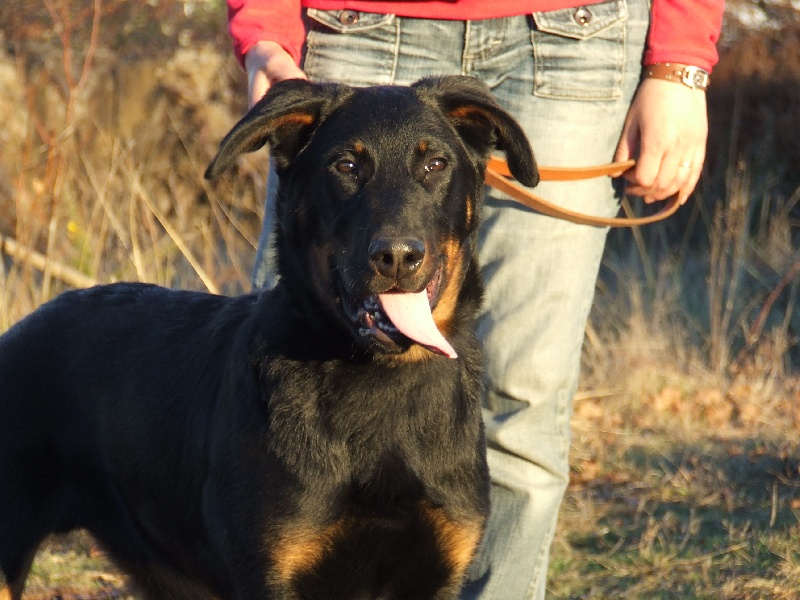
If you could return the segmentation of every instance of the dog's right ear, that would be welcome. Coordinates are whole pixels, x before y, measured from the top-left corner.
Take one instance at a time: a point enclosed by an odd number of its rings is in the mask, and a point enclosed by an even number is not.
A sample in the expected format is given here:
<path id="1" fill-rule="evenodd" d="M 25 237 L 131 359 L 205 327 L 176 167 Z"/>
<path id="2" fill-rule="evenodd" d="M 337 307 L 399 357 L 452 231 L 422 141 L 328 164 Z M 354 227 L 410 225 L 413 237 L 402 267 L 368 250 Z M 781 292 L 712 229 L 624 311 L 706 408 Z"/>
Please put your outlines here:
<path id="1" fill-rule="evenodd" d="M 219 150 L 205 172 L 205 179 L 213 179 L 230 167 L 239 155 L 257 150 L 267 144 L 278 169 L 285 168 L 307 143 L 319 123 L 351 93 L 345 85 L 313 83 L 299 78 L 275 83 L 263 98 L 253 106 L 222 140 Z"/>

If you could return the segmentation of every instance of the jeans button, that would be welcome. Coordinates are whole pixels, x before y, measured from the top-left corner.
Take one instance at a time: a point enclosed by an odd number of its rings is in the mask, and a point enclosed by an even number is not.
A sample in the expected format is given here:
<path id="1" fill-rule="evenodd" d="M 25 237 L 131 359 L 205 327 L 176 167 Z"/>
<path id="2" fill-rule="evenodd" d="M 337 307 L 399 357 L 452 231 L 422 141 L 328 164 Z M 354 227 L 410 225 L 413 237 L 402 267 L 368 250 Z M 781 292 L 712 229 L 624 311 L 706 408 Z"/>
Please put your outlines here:
<path id="1" fill-rule="evenodd" d="M 584 27 L 589 25 L 593 17 L 593 16 L 590 10 L 584 7 L 579 7 L 573 15 L 573 18 L 576 23 Z"/>
<path id="2" fill-rule="evenodd" d="M 359 15 L 357 11 L 351 10 L 343 10 L 339 15 L 339 20 L 341 24 L 346 25 L 353 25 L 357 23 L 359 19 Z"/>

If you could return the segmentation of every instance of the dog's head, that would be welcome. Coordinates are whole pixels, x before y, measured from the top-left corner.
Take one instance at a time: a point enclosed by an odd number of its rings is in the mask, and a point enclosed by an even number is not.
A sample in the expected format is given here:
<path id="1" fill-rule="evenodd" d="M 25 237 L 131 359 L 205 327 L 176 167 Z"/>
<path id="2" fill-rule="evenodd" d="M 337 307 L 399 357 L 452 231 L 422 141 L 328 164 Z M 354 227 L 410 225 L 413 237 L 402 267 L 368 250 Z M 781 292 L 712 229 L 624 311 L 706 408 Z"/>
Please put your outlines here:
<path id="1" fill-rule="evenodd" d="M 475 243 L 483 193 L 483 171 L 492 150 L 504 150 L 512 174 L 524 185 L 534 186 L 539 178 L 529 143 L 518 124 L 498 105 L 484 84 L 470 77 L 426 78 L 409 87 L 391 86 L 360 88 L 295 80 L 277 83 L 227 135 L 205 175 L 212 178 L 230 166 L 238 155 L 269 145 L 279 178 L 276 240 L 282 285 L 290 286 L 296 296 L 313 297 L 315 306 L 322 304 L 368 352 L 416 357 L 433 356 L 422 348 L 453 357 L 457 354 L 448 339 L 463 316 L 458 314 L 467 292 L 479 298 Z"/>

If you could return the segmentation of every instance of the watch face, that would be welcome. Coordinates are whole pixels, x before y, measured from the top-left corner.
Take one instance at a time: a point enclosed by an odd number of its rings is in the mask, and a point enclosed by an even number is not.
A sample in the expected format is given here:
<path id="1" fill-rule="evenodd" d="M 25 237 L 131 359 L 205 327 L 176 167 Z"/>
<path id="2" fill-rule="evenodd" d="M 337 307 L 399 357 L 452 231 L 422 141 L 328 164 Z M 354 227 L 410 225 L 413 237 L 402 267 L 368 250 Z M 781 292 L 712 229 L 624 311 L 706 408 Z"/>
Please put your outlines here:
<path id="1" fill-rule="evenodd" d="M 705 81 L 706 79 L 705 74 L 700 72 L 696 72 L 693 77 L 693 82 L 696 87 L 701 87 L 705 85 Z"/>
<path id="2" fill-rule="evenodd" d="M 691 87 L 699 89 L 706 89 L 709 81 L 709 74 L 705 71 L 696 67 L 687 67 L 684 72 L 683 80 L 685 84 Z"/>

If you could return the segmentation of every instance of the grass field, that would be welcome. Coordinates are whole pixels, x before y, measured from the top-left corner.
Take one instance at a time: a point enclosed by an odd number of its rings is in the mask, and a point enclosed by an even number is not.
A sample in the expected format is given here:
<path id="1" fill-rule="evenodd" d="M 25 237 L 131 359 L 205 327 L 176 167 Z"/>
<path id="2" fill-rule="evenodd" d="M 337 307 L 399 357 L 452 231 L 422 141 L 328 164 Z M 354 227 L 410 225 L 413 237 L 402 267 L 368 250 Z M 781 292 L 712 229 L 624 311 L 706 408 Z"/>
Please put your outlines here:
<path id="1" fill-rule="evenodd" d="M 563 505 L 551 563 L 549 587 L 552 598 L 800 599 L 800 302 L 800 125 L 800 20 L 788 4 L 733 2 L 709 98 L 711 133 L 707 169 L 692 202 L 665 225 L 611 233 L 586 339 L 581 386 L 573 414 L 572 480 Z M 0 233 L 4 256 L 0 273 L 0 332 L 63 289 L 96 281 L 141 280 L 176 287 L 237 293 L 247 288 L 262 211 L 264 156 L 247 157 L 232 175 L 210 186 L 200 177 L 220 138 L 245 108 L 243 75 L 230 54 L 223 28 L 222 2 L 102 2 L 102 15 L 95 19 L 98 1 L 54 0 L 0 16 L 0 88 L 0 114 L 15 115 L 0 128 Z M 85 532 L 47 541 L 36 559 L 26 599 L 128 598 L 124 580 Z M 738 10 L 763 9 L 771 27 L 753 32 L 734 17 Z"/>

